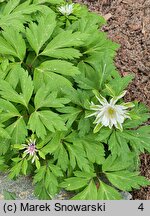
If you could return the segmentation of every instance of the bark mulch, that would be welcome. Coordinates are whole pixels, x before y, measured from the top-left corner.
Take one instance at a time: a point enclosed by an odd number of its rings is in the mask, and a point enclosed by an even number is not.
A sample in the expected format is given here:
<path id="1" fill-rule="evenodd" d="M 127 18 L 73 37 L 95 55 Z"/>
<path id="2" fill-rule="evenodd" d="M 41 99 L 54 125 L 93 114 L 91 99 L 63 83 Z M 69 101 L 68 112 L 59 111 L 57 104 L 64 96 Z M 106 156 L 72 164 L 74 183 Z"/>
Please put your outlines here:
<path id="1" fill-rule="evenodd" d="M 108 37 L 121 45 L 116 57 L 115 62 L 117 68 L 120 73 L 124 76 L 130 73 L 134 73 L 135 77 L 133 81 L 128 88 L 125 98 L 126 101 L 136 100 L 144 103 L 150 107 L 150 0 L 74 0 L 76 2 L 87 5 L 91 11 L 94 11 L 104 16 L 107 21 L 107 25 L 103 27 L 103 30 L 108 33 Z M 145 176 L 150 179 L 150 154 L 141 154 L 141 174 Z M 145 187 L 138 190 L 132 191 L 133 199 L 150 200 L 150 187 Z M 150 124 L 150 121 L 147 123 Z"/>

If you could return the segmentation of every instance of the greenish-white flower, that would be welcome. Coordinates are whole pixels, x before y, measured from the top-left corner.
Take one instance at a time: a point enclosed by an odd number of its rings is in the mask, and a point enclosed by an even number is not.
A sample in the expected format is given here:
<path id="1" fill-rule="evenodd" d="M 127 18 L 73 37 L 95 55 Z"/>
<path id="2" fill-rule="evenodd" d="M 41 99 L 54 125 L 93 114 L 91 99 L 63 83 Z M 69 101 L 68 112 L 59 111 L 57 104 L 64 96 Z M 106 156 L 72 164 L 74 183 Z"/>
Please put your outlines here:
<path id="1" fill-rule="evenodd" d="M 74 4 L 66 4 L 66 5 L 59 7 L 58 6 L 58 10 L 64 15 L 68 15 L 67 16 L 71 14 L 72 12 L 73 14 Z"/>
<path id="2" fill-rule="evenodd" d="M 94 122 L 96 125 L 94 129 L 94 131 L 95 133 L 99 131 L 101 127 L 106 126 L 104 127 L 109 127 L 110 129 L 114 126 L 119 129 L 121 130 L 123 129 L 122 125 L 125 120 L 125 119 L 130 118 L 130 116 L 127 109 L 134 106 L 133 103 L 123 103 L 119 105 L 115 103 L 125 95 L 126 91 L 125 91 L 116 97 L 114 97 L 108 102 L 103 96 L 97 97 L 98 101 L 99 101 L 100 105 L 95 105 L 92 101 L 91 104 L 90 109 L 96 111 L 87 117 L 96 116 L 96 118 Z"/>

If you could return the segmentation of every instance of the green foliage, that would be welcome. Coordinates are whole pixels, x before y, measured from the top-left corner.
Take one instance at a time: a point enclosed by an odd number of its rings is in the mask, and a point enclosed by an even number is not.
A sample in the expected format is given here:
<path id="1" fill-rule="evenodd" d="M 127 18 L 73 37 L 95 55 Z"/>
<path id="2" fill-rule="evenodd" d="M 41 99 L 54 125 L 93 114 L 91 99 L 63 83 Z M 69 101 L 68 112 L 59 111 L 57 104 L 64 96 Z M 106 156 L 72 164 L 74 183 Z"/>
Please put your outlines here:
<path id="1" fill-rule="evenodd" d="M 9 1 L 0 1 L 0 128 L 0 171 L 9 170 L 9 176 L 12 180 L 20 175 L 33 175 L 33 180 L 36 196 L 40 199 L 52 199 L 63 188 L 68 191 L 72 191 L 75 195 L 70 199 L 93 200 L 109 200 L 122 199 L 120 191 L 132 191 L 133 188 L 138 189 L 142 186 L 149 185 L 149 181 L 139 175 L 137 164 L 140 152 L 150 152 L 150 126 L 144 124 L 150 117 L 148 108 L 143 104 L 137 102 L 131 103 L 123 103 L 122 93 L 133 79 L 133 75 L 121 77 L 114 65 L 114 57 L 119 46 L 107 38 L 106 34 L 98 29 L 106 23 L 104 18 L 94 13 L 88 12 L 87 8 L 78 4 L 73 4 L 73 11 L 68 15 L 63 15 L 58 8 L 67 4 L 65 0 L 11 0 Z M 91 100 L 95 111 L 103 106 L 97 104 L 98 100 L 103 102 L 114 101 L 128 110 L 128 117 L 123 121 L 121 131 L 113 126 L 109 128 L 99 122 L 94 129 L 95 118 L 91 110 Z M 5 190 L 5 199 L 15 199 L 14 195 Z M 100 109 L 96 115 L 100 114 Z"/>
<path id="2" fill-rule="evenodd" d="M 20 33 L 16 30 L 12 28 L 4 27 L 5 31 L 3 33 L 2 31 L 2 36 L 0 38 L 0 54 L 4 54 L 11 55 L 17 57 L 21 60 L 23 60 L 25 55 L 26 49 L 25 41 L 23 39 Z"/>
<path id="3" fill-rule="evenodd" d="M 23 24 L 28 22 L 28 21 L 32 20 L 31 14 L 36 12 L 36 11 L 41 9 L 42 8 L 35 4 L 31 4 L 31 2 L 32 1 L 28 0 L 23 3 L 20 3 L 20 0 L 11 0 L 7 2 L 9 3 L 4 3 L 0 11 L 0 27 L 3 28 L 10 26 L 12 26 L 14 30 L 18 29 L 23 30 L 24 28 Z M 1 3 L 0 1 L 0 5 L 1 7 Z"/>
<path id="4" fill-rule="evenodd" d="M 105 182 L 100 181 L 100 187 L 98 191 L 98 199 L 101 200 L 120 200 L 122 198 L 119 192 L 115 189 L 107 184 L 103 183 Z"/>
<path id="5" fill-rule="evenodd" d="M 132 80 L 133 79 L 133 75 L 129 75 L 124 77 L 121 77 L 119 74 L 115 79 L 111 79 L 105 86 L 106 86 L 106 91 L 109 95 L 114 96 L 116 96 L 120 94 L 128 85 Z M 119 86 L 116 86 L 116 83 L 119 83 Z"/>
<path id="6" fill-rule="evenodd" d="M 32 48 L 36 53 L 36 55 L 38 55 L 40 50 L 46 41 L 50 38 L 53 31 L 56 26 L 55 15 L 54 13 L 49 13 L 49 14 L 42 16 L 38 21 L 38 26 L 36 23 L 32 22 L 30 23 L 29 28 L 26 29 L 26 36 L 28 41 Z M 41 33 L 42 31 L 42 35 Z M 36 37 L 36 41 L 35 39 Z"/>
<path id="7" fill-rule="evenodd" d="M 102 167 L 102 169 L 110 182 L 117 188 L 123 191 L 131 191 L 133 187 L 138 189 L 141 187 L 139 186 L 144 186 L 150 183 L 148 180 L 144 179 L 144 177 L 142 176 L 138 176 L 139 173 L 138 172 L 128 171 L 127 168 L 131 166 L 132 162 L 132 160 L 128 161 L 124 164 L 119 164 L 120 158 L 115 158 L 109 156 L 104 163 Z"/>
<path id="8" fill-rule="evenodd" d="M 7 200 L 15 200 L 16 199 L 16 195 L 13 193 L 5 190 L 3 191 L 4 199 Z"/>
<path id="9" fill-rule="evenodd" d="M 35 112 L 31 114 L 28 124 L 29 124 L 29 128 L 31 129 L 34 134 L 34 131 L 37 135 L 37 137 L 41 137 L 43 139 L 46 134 L 47 134 L 46 129 L 46 127 L 49 131 L 54 132 L 55 132 L 55 129 L 59 131 L 66 130 L 64 123 L 61 118 L 61 117 L 57 116 L 59 115 L 49 110 L 48 111 L 44 110 L 42 111 L 35 111 Z M 37 125 L 38 123 L 38 127 Z"/>
<path id="10" fill-rule="evenodd" d="M 58 178 L 62 176 L 63 176 L 63 174 L 60 168 L 60 167 L 57 166 L 52 164 L 49 162 L 47 165 L 40 167 L 41 168 L 37 170 L 35 175 L 34 178 L 34 184 L 39 183 L 36 185 L 35 192 L 38 197 L 39 195 L 41 199 L 51 198 L 52 197 L 57 193 L 58 189 Z"/>
<path id="11" fill-rule="evenodd" d="M 61 32 L 54 38 L 52 40 L 43 51 L 40 55 L 49 56 L 49 57 L 67 59 L 72 59 L 81 57 L 82 55 L 79 50 L 78 50 L 74 48 L 80 46 L 85 43 L 84 42 L 84 41 L 87 37 L 87 35 L 83 33 L 78 32 L 72 33 L 72 31 L 67 30 Z"/>

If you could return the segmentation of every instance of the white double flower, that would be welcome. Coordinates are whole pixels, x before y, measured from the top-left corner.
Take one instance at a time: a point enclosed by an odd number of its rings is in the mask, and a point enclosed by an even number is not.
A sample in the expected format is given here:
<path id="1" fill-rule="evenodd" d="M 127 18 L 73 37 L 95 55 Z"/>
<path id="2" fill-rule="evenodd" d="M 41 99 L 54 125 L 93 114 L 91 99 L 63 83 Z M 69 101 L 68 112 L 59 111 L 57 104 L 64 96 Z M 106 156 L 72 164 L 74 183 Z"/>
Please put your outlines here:
<path id="1" fill-rule="evenodd" d="M 73 11 L 74 7 L 73 9 L 74 4 L 66 4 L 66 5 L 59 7 L 58 6 L 58 10 L 64 15 L 68 15 L 67 16 L 71 14 L 72 12 L 73 14 Z"/>
<path id="2" fill-rule="evenodd" d="M 109 127 L 110 129 L 114 126 L 113 125 L 117 128 L 121 130 L 123 129 L 122 125 L 125 119 L 130 117 L 128 112 L 127 109 L 134 106 L 133 103 L 123 103 L 119 105 L 116 104 L 116 102 L 126 94 L 126 90 L 117 97 L 113 97 L 109 103 L 103 96 L 97 97 L 98 101 L 99 101 L 100 105 L 95 105 L 92 101 L 91 104 L 90 109 L 95 111 L 94 113 L 86 117 L 96 116 L 96 118 L 94 122 L 92 123 L 96 124 L 94 131 L 95 133 L 99 131 L 101 127 L 106 126 L 104 127 Z"/>

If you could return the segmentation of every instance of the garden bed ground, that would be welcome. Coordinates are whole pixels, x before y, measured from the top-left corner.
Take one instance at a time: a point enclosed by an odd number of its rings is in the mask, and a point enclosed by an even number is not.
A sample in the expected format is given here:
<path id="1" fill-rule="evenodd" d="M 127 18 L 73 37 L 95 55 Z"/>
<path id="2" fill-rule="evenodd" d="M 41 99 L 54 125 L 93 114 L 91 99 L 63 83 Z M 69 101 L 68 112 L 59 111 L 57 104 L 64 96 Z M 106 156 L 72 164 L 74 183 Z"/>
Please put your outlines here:
<path id="1" fill-rule="evenodd" d="M 145 103 L 150 106 L 150 15 L 150 0 L 77 0 L 75 1 L 88 5 L 91 11 L 95 11 L 104 16 L 107 20 L 108 25 L 104 27 L 104 31 L 108 33 L 109 38 L 121 45 L 115 61 L 118 69 L 123 76 L 127 75 L 129 73 L 135 73 L 135 78 L 131 85 L 129 86 L 127 95 L 126 96 L 126 100 L 137 100 Z"/>
<path id="2" fill-rule="evenodd" d="M 103 30 L 108 33 L 109 38 L 116 42 L 120 44 L 121 46 L 115 60 L 116 67 L 117 67 L 119 72 L 124 76 L 130 73 L 135 73 L 135 78 L 131 85 L 129 86 L 127 94 L 125 99 L 128 101 L 132 100 L 136 100 L 144 103 L 150 106 L 150 0 L 76 0 L 76 2 L 82 3 L 87 5 L 91 11 L 95 11 L 104 16 L 107 20 L 108 25 L 104 27 Z M 141 174 L 145 176 L 150 180 L 150 154 L 141 154 Z M 133 199 L 150 200 L 150 187 L 146 187 L 139 190 L 133 191 Z M 150 122 L 147 123 L 150 124 Z"/>
<path id="3" fill-rule="evenodd" d="M 114 41 L 122 45 L 120 48 L 115 61 L 116 62 L 116 66 L 122 75 L 123 77 L 129 73 L 135 73 L 135 78 L 131 85 L 129 86 L 126 98 L 127 101 L 133 100 L 137 100 L 143 102 L 149 106 L 150 106 L 150 15 L 150 0 L 75 0 L 78 2 L 88 5 L 89 9 L 95 11 L 104 16 L 107 20 L 108 24 L 102 29 L 107 32 L 108 32 L 108 36 Z M 4 198 L 2 193 L 4 189 L 11 191 L 16 193 L 18 199 L 36 199 L 33 195 L 33 189 L 30 177 L 22 177 L 15 181 L 7 181 L 7 175 L 0 174 L 0 200 Z M 150 179 L 150 154 L 141 154 L 141 174 L 145 176 Z M 133 191 L 133 199 L 150 200 L 150 187 L 146 187 L 139 190 Z M 62 194 L 61 196 L 66 196 L 66 194 Z"/>

